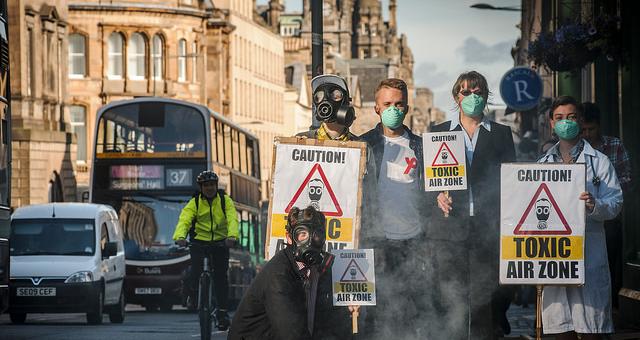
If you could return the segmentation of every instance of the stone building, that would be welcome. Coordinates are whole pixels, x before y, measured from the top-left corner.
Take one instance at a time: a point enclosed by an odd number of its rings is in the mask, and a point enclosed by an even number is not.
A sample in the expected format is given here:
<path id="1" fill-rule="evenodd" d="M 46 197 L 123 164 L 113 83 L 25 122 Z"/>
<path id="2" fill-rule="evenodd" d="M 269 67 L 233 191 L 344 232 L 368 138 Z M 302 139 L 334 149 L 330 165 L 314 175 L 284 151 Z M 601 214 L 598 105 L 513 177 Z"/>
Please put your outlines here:
<path id="1" fill-rule="evenodd" d="M 77 134 L 77 179 L 80 186 L 87 188 L 89 184 L 89 169 L 91 165 L 91 147 L 94 136 L 95 116 L 98 109 L 111 101 L 129 99 L 139 96 L 150 96 L 169 97 L 207 105 L 205 80 L 202 76 L 205 69 L 205 30 L 212 6 L 209 1 L 182 0 L 178 1 L 154 0 L 142 5 L 139 1 L 125 0 L 114 3 L 97 0 L 76 1 L 70 0 L 68 4 L 68 39 L 69 43 L 68 76 L 68 106 L 72 131 Z"/>
<path id="2" fill-rule="evenodd" d="M 256 12 L 255 0 L 214 0 L 214 18 L 211 18 L 207 34 L 209 53 L 207 59 L 207 78 L 224 88 L 209 98 L 209 107 L 221 111 L 239 125 L 253 132 L 260 140 L 261 171 L 263 183 L 262 194 L 265 199 L 269 193 L 269 179 L 271 175 L 273 146 L 273 137 L 285 135 L 287 120 L 291 118 L 284 113 L 285 84 L 284 73 L 285 58 L 283 38 L 269 26 L 263 18 Z M 218 39 L 225 41 L 222 45 L 216 43 Z M 272 9 L 278 4 L 272 1 Z M 220 29 L 213 29 L 217 25 Z"/>
<path id="3" fill-rule="evenodd" d="M 13 0 L 8 2 L 10 40 L 10 65 L 12 72 L 11 86 L 12 122 L 13 141 L 12 146 L 12 206 L 16 206 L 54 201 L 72 201 L 76 199 L 75 160 L 76 146 L 68 108 L 67 46 L 68 24 L 69 15 L 65 0 Z"/>
<path id="4" fill-rule="evenodd" d="M 397 33 L 396 0 L 389 0 L 389 21 L 384 21 L 382 14 L 382 5 L 380 0 L 323 0 L 323 9 L 324 73 L 337 74 L 346 77 L 349 83 L 355 82 L 360 88 L 363 98 L 359 98 L 362 104 L 356 111 L 357 118 L 352 128 L 353 133 L 365 132 L 372 127 L 380 120 L 373 110 L 374 103 L 373 92 L 381 80 L 392 77 L 401 78 L 407 82 L 409 94 L 409 105 L 413 106 L 414 87 L 413 72 L 413 56 L 406 37 Z M 279 14 L 280 30 L 285 37 L 285 57 L 287 63 L 301 62 L 307 65 L 307 70 L 310 75 L 311 53 L 311 4 L 310 0 L 303 0 L 303 14 L 289 13 Z M 300 35 L 290 34 L 291 30 L 295 31 L 296 22 L 300 22 Z M 269 13 L 262 13 L 263 17 L 269 17 Z"/>

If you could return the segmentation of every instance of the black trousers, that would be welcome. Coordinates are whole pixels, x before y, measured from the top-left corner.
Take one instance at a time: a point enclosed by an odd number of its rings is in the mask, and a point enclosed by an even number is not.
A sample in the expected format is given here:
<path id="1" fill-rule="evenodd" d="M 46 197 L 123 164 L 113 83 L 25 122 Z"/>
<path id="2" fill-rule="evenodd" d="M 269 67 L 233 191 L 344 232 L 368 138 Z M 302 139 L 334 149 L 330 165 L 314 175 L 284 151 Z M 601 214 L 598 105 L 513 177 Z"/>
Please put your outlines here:
<path id="1" fill-rule="evenodd" d="M 228 282 L 229 254 L 229 249 L 225 245 L 224 240 L 212 242 L 193 240 L 191 247 L 191 269 L 189 281 L 191 296 L 195 296 L 198 290 L 198 284 L 199 278 L 203 270 L 203 264 L 205 255 L 209 257 L 209 263 L 210 267 L 213 272 L 213 285 L 217 306 L 220 309 L 228 310 Z"/>
<path id="2" fill-rule="evenodd" d="M 426 246 L 432 251 L 429 260 L 434 263 L 428 267 L 433 268 L 436 283 L 433 288 L 435 290 L 433 304 L 438 311 L 437 315 L 433 318 L 428 329 L 429 339 L 473 339 L 485 340 L 498 338 L 496 332 L 499 319 L 496 314 L 504 313 L 508 307 L 509 299 L 502 298 L 503 293 L 498 288 L 499 260 L 498 235 L 493 224 L 480 217 L 461 218 L 444 227 L 455 228 L 458 223 L 464 223 L 470 226 L 470 237 L 463 241 L 452 241 L 437 239 L 427 239 Z"/>

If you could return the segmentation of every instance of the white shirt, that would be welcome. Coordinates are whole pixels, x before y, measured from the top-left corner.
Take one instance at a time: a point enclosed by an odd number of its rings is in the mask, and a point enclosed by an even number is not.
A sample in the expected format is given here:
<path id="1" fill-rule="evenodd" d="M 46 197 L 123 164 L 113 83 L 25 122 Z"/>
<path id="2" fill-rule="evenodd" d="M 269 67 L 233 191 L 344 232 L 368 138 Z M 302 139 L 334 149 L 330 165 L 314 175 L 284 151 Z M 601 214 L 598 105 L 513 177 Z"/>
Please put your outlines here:
<path id="1" fill-rule="evenodd" d="M 491 127 L 490 120 L 484 115 L 482 121 L 481 119 L 480 125 L 474 132 L 473 136 L 470 138 L 468 134 L 464 128 L 460 123 L 458 118 L 452 120 L 450 126 L 450 131 L 453 131 L 459 125 L 464 133 L 465 143 L 465 153 L 468 165 L 470 166 L 473 160 L 474 152 L 477 142 L 479 131 L 481 127 L 485 129 L 489 132 L 491 131 Z M 469 197 L 469 216 L 474 216 L 474 212 L 473 195 L 472 188 L 468 185 Z"/>
<path id="2" fill-rule="evenodd" d="M 424 207 L 418 207 L 418 198 L 416 193 L 414 181 L 419 181 L 419 176 L 416 155 L 409 145 L 410 141 L 408 134 L 406 133 L 399 137 L 390 137 L 384 136 L 384 149 L 378 181 L 378 205 L 383 212 L 381 221 L 386 238 L 396 240 L 404 240 L 412 238 L 422 233 L 419 210 Z"/>

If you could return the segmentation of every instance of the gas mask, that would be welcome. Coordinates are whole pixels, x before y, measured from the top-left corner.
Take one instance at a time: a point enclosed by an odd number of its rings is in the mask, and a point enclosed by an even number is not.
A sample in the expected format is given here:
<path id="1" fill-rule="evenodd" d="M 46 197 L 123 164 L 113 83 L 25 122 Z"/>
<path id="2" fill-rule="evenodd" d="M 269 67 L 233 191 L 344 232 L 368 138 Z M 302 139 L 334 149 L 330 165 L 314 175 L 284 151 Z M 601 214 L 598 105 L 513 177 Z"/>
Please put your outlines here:
<path id="1" fill-rule="evenodd" d="M 291 236 L 293 243 L 291 246 L 293 250 L 295 260 L 303 263 L 307 266 L 311 266 L 320 265 L 324 260 L 324 253 L 323 249 L 326 237 L 325 222 L 324 216 L 314 208 L 310 207 L 304 210 L 293 208 L 289 218 L 286 228 Z M 313 217 L 305 219 L 305 211 L 312 210 L 315 214 L 322 218 Z M 290 218 L 293 212 L 294 218 Z"/>
<path id="2" fill-rule="evenodd" d="M 547 228 L 547 221 L 549 217 L 550 213 L 550 202 L 546 199 L 542 198 L 537 200 L 535 206 L 536 216 L 538 220 L 538 226 L 537 224 L 538 229 L 543 230 Z"/>
<path id="3" fill-rule="evenodd" d="M 328 122 L 334 122 L 349 127 L 353 122 L 355 118 L 355 112 L 353 107 L 350 102 L 349 92 L 346 81 L 341 77 L 333 75 L 322 75 L 314 77 L 311 82 L 313 95 L 313 111 L 315 116 L 319 121 Z"/>

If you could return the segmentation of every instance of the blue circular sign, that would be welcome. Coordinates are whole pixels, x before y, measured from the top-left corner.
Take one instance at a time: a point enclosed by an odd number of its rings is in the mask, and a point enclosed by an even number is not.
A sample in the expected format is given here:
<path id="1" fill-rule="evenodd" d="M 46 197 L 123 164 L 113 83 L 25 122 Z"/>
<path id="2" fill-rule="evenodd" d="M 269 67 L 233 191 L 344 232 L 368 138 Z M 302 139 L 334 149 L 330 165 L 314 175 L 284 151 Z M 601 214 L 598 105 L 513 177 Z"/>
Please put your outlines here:
<path id="1" fill-rule="evenodd" d="M 517 111 L 525 111 L 534 108 L 539 102 L 543 94 L 543 85 L 541 77 L 535 71 L 528 67 L 519 66 L 511 69 L 505 73 L 500 82 L 500 93 L 503 100 L 507 106 Z"/>

